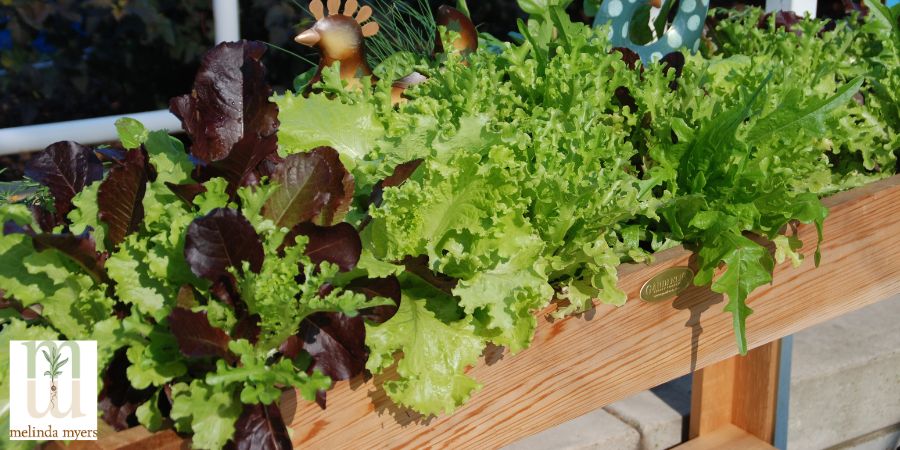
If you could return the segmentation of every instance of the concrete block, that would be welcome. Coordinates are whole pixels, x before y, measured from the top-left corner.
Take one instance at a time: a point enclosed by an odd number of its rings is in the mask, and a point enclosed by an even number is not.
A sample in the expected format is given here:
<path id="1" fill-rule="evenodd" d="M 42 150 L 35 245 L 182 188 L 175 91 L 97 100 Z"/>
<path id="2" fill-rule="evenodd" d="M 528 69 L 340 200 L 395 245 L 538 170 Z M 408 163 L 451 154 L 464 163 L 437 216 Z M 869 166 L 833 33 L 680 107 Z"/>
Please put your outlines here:
<path id="1" fill-rule="evenodd" d="M 606 411 L 636 430 L 640 434 L 639 449 L 644 450 L 661 450 L 669 448 L 681 443 L 684 419 L 681 414 L 650 391 L 644 391 L 621 401 L 612 404 L 606 407 Z"/>
<path id="2" fill-rule="evenodd" d="M 886 429 L 880 430 L 833 447 L 829 450 L 896 450 L 900 449 L 900 424 Z"/>
<path id="3" fill-rule="evenodd" d="M 836 445 L 900 423 L 900 314 L 900 297 L 895 297 L 795 334 L 789 412 L 788 450 L 820 449 Z"/>
<path id="4" fill-rule="evenodd" d="M 637 431 L 602 409 L 598 409 L 590 413 L 535 435 L 523 439 L 507 446 L 502 450 L 638 450 L 640 437 Z"/>
<path id="5" fill-rule="evenodd" d="M 689 416 L 691 409 L 691 394 L 693 374 L 688 374 L 650 389 L 650 391 L 658 397 L 669 406 L 685 418 Z"/>

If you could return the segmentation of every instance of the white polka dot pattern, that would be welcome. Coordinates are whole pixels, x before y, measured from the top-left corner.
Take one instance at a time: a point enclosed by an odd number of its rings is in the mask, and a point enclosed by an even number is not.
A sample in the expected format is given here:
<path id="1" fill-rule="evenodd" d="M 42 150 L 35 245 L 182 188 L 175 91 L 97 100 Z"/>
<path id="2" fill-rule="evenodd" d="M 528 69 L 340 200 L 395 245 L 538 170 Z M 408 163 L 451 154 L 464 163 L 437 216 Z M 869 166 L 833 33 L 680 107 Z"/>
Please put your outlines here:
<path id="1" fill-rule="evenodd" d="M 669 46 L 673 48 L 679 48 L 682 44 L 682 38 L 680 34 L 677 29 L 671 28 L 666 34 L 666 40 Z"/>
<path id="2" fill-rule="evenodd" d="M 616 17 L 622 13 L 623 7 L 621 0 L 613 0 L 609 2 L 608 8 L 608 12 L 611 17 Z"/>
<path id="3" fill-rule="evenodd" d="M 645 64 L 660 60 L 666 55 L 672 52 L 678 52 L 682 49 L 691 49 L 696 52 L 700 44 L 699 39 L 709 7 L 709 0 L 678 0 L 677 13 L 674 20 L 667 27 L 657 40 L 643 45 L 637 44 L 630 39 L 630 23 L 633 17 L 638 11 L 639 6 L 648 0 L 602 0 L 599 12 L 594 21 L 595 26 L 610 25 L 608 39 L 612 46 L 629 48 L 636 53 Z"/>
<path id="4" fill-rule="evenodd" d="M 698 15 L 694 15 L 689 18 L 687 22 L 687 28 L 692 31 L 696 31 L 699 27 L 701 19 Z"/>

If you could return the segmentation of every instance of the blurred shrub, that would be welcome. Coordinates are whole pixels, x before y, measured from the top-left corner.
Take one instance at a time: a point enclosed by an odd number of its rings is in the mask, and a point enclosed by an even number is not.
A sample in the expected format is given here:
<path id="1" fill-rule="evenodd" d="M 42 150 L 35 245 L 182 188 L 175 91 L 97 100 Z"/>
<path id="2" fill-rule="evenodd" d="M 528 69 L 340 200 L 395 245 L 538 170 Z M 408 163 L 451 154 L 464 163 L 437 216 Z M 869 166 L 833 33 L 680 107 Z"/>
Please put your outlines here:
<path id="1" fill-rule="evenodd" d="M 277 92 L 292 88 L 293 78 L 311 68 L 318 58 L 314 51 L 293 41 L 295 36 L 312 24 L 313 20 L 300 6 L 307 7 L 309 0 L 268 0 L 242 0 L 240 4 L 241 12 L 241 36 L 247 39 L 257 40 L 268 43 L 270 47 L 263 60 L 268 72 L 270 82 Z"/>
<path id="2" fill-rule="evenodd" d="M 199 57 L 213 44 L 213 28 L 210 0 L 0 0 L 0 68 L 5 72 L 0 78 L 0 127 L 4 127 L 151 110 L 165 107 L 170 97 L 186 92 L 190 87 Z"/>

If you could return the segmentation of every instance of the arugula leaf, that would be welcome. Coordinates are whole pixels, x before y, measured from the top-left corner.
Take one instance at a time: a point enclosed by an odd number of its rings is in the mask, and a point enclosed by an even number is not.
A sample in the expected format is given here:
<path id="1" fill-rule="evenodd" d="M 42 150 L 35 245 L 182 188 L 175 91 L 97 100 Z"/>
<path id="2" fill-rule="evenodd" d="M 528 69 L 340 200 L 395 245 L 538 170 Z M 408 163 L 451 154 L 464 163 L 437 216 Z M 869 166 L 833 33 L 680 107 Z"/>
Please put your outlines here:
<path id="1" fill-rule="evenodd" d="M 772 77 L 771 72 L 743 102 L 721 113 L 716 120 L 707 122 L 699 130 L 696 137 L 687 145 L 678 168 L 679 185 L 689 193 L 702 192 L 708 183 L 722 183 L 719 179 L 727 176 L 723 171 L 732 164 L 739 164 L 740 160 L 729 160 L 734 152 L 727 151 L 728 146 L 741 147 L 736 139 L 737 128 L 751 115 L 751 108 L 758 97 Z M 743 155 L 738 152 L 738 158 L 743 159 Z"/>
<path id="2" fill-rule="evenodd" d="M 860 76 L 841 87 L 834 96 L 809 103 L 800 110 L 800 98 L 801 94 L 799 90 L 792 90 L 787 93 L 783 102 L 775 111 L 757 121 L 753 127 L 748 132 L 745 138 L 748 143 L 752 144 L 773 136 L 779 136 L 786 131 L 796 132 L 804 131 L 812 135 L 824 134 L 827 130 L 825 120 L 830 113 L 846 104 L 856 94 L 863 83 L 864 77 Z"/>
<path id="3" fill-rule="evenodd" d="M 754 289 L 772 282 L 772 271 L 774 267 L 774 261 L 766 248 L 743 236 L 726 233 L 719 238 L 717 243 L 710 246 L 704 245 L 699 253 L 703 266 L 708 267 L 721 261 L 726 264 L 726 270 L 720 277 L 713 282 L 711 287 L 714 292 L 725 294 L 729 300 L 724 310 L 732 313 L 738 349 L 742 355 L 747 353 L 746 326 L 746 319 L 753 311 L 746 304 L 747 297 Z"/>

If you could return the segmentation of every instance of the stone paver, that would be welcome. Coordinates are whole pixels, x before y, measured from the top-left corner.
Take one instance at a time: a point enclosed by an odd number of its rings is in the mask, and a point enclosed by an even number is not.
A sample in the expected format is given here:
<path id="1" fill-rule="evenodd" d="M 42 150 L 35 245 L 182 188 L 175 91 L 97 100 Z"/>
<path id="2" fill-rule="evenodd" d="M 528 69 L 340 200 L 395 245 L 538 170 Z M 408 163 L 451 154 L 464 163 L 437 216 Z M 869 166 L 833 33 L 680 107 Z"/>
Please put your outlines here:
<path id="1" fill-rule="evenodd" d="M 898 425 L 869 434 L 830 448 L 829 450 L 900 450 L 900 423 Z"/>
<path id="2" fill-rule="evenodd" d="M 620 420 L 634 428 L 640 434 L 639 449 L 644 450 L 664 450 L 682 442 L 683 419 L 682 415 L 650 391 L 644 391 L 621 401 L 609 405 L 605 409 Z"/>
<path id="3" fill-rule="evenodd" d="M 850 440 L 900 423 L 900 297 L 895 297 L 795 334 L 792 367 L 788 439 L 788 450 L 820 449 L 840 444 Z"/>
<path id="4" fill-rule="evenodd" d="M 503 450 L 623 450 L 638 450 L 640 437 L 637 431 L 602 409 L 599 409 L 588 414 L 562 424 L 558 426 L 504 447 Z"/>

